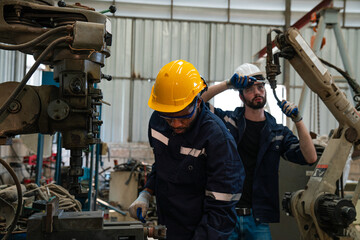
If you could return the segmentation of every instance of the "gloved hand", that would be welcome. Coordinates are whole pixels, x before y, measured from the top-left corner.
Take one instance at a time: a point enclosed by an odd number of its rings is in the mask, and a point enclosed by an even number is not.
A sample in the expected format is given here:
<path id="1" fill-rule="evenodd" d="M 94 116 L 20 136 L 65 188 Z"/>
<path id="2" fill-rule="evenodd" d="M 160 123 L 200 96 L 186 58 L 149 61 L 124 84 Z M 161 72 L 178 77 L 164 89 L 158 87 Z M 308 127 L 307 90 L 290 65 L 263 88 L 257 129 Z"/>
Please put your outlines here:
<path id="1" fill-rule="evenodd" d="M 238 89 L 242 89 L 251 86 L 256 82 L 256 78 L 252 77 L 244 76 L 240 76 L 236 73 L 234 73 L 234 75 L 227 81 L 227 85 L 231 87 L 231 88 Z"/>
<path id="2" fill-rule="evenodd" d="M 151 198 L 151 194 L 148 191 L 144 190 L 139 194 L 139 195 L 137 199 L 130 205 L 129 210 L 130 216 L 136 219 L 140 220 L 144 222 L 145 221 L 144 218 L 146 217 L 147 211 L 149 207 L 149 202 Z M 139 217 L 137 213 L 139 208 L 140 209 L 141 209 L 139 213 L 140 216 Z"/>
<path id="3" fill-rule="evenodd" d="M 294 103 L 288 102 L 285 100 L 281 101 L 283 102 L 278 102 L 278 105 L 281 109 L 284 114 L 289 117 L 295 122 L 298 122 L 302 120 L 302 117 L 298 108 Z"/>

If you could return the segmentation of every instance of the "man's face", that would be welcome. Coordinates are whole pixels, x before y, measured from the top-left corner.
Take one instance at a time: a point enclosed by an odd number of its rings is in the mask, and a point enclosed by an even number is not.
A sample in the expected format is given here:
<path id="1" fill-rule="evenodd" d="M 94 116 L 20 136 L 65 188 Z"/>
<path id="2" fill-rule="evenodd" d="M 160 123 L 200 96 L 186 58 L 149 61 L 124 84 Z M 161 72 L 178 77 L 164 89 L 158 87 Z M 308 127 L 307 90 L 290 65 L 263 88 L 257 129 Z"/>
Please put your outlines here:
<path id="1" fill-rule="evenodd" d="M 257 82 L 255 82 L 252 86 L 244 89 L 243 91 L 243 95 L 240 94 L 240 96 L 245 105 L 253 109 L 260 109 L 264 107 L 266 103 L 266 98 L 265 83 Z"/>
<path id="2" fill-rule="evenodd" d="M 160 116 L 166 120 L 166 121 L 172 129 L 174 133 L 179 134 L 185 133 L 192 125 L 196 117 L 199 107 L 201 100 L 198 99 L 197 98 L 193 104 L 191 104 L 181 111 L 174 113 L 159 113 Z"/>

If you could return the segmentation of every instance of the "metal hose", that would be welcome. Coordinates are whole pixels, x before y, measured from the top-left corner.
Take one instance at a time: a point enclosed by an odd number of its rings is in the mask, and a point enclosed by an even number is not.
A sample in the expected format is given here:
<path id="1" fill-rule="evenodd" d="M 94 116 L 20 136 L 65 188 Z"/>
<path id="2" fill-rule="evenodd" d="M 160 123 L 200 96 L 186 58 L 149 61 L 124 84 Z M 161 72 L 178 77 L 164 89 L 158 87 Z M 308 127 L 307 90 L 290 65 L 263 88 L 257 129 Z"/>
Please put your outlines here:
<path id="1" fill-rule="evenodd" d="M 28 42 L 21 44 L 16 45 L 0 44 L 0 49 L 9 50 L 19 50 L 28 48 L 33 46 L 43 41 L 43 40 L 56 33 L 64 31 L 71 31 L 69 30 L 73 29 L 73 25 L 66 25 L 68 26 L 63 26 L 56 28 L 52 29 L 48 31 L 36 38 Z"/>

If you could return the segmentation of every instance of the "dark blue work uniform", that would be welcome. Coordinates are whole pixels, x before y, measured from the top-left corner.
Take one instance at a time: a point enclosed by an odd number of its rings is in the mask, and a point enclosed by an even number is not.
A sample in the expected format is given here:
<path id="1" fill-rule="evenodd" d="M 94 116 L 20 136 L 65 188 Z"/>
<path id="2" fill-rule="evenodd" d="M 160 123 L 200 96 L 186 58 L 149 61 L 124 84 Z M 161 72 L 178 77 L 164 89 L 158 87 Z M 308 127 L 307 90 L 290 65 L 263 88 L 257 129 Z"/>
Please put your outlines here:
<path id="1" fill-rule="evenodd" d="M 167 239 L 176 240 L 199 239 L 197 240 L 227 239 L 235 227 L 236 221 L 235 205 L 240 198 L 245 174 L 234 140 L 222 121 L 216 116 L 210 112 L 202 101 L 201 110 L 190 129 L 182 134 L 175 134 L 164 119 L 160 117 L 156 111 L 152 114 L 149 124 L 149 141 L 155 155 L 155 162 L 145 187 L 153 190 L 156 196 L 159 224 L 167 226 Z"/>
<path id="2" fill-rule="evenodd" d="M 252 197 L 252 213 L 256 222 L 267 223 L 279 222 L 280 218 L 279 201 L 279 187 L 278 176 L 280 157 L 294 163 L 304 165 L 308 164 L 305 160 L 301 152 L 298 138 L 285 126 L 281 124 L 277 124 L 275 118 L 270 114 L 265 111 L 265 123 L 260 135 L 259 151 L 257 157 L 253 180 Z M 246 128 L 246 123 L 244 114 L 245 108 L 240 106 L 233 111 L 223 111 L 210 105 L 210 109 L 223 120 L 238 144 L 240 143 Z"/>

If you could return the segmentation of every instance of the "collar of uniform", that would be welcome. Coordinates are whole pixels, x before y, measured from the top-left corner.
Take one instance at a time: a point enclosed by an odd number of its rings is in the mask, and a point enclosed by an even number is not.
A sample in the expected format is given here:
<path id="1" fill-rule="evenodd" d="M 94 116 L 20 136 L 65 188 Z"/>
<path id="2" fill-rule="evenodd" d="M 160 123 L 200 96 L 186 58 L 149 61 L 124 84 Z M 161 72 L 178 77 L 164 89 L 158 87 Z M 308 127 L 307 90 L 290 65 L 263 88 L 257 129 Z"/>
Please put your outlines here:
<path id="1" fill-rule="evenodd" d="M 276 130 L 280 129 L 280 126 L 276 123 L 276 119 L 270 114 L 266 111 L 265 112 L 266 122 L 267 123 L 265 124 L 272 128 L 270 129 Z M 233 116 L 237 121 L 238 123 L 243 117 L 244 119 L 245 107 L 238 107 L 234 110 L 233 115 Z"/>
<path id="2" fill-rule="evenodd" d="M 245 112 L 245 107 L 239 107 L 235 108 L 235 109 L 232 114 L 232 118 L 233 117 L 237 120 L 241 119 L 243 116 Z"/>

